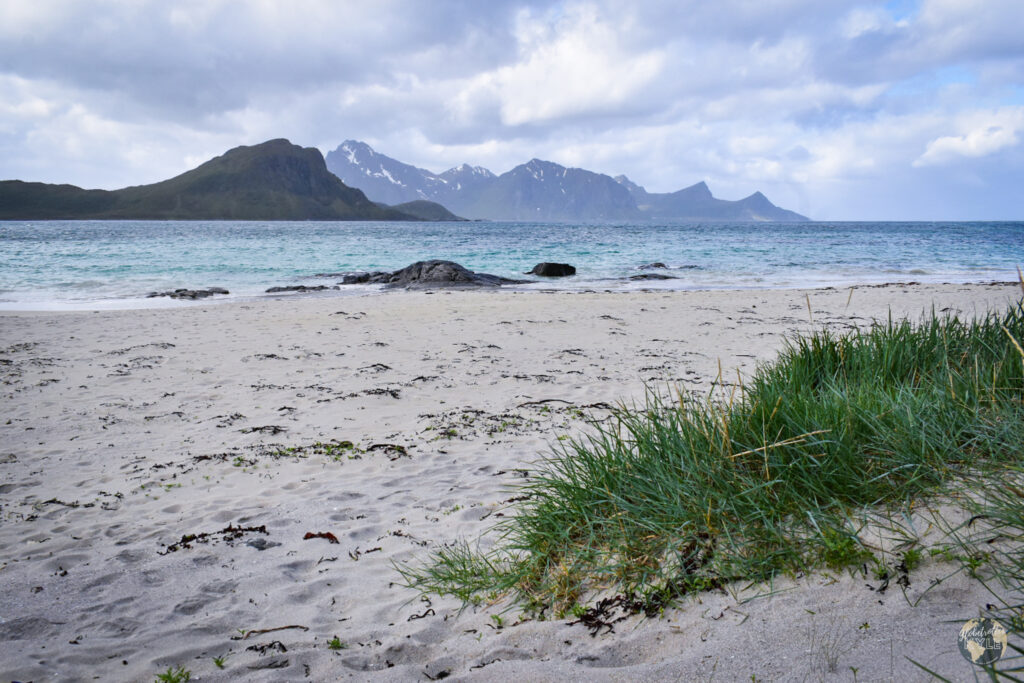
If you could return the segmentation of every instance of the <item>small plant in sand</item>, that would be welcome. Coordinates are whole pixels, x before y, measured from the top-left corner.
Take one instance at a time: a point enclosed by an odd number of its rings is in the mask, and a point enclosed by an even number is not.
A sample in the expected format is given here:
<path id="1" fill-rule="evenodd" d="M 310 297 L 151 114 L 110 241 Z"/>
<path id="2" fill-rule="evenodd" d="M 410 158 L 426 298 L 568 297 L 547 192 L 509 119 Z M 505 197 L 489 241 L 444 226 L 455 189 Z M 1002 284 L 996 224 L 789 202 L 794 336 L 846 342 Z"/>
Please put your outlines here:
<path id="1" fill-rule="evenodd" d="M 180 666 L 176 668 L 171 667 L 164 673 L 156 675 L 156 681 L 159 683 L 185 683 L 191 679 L 191 672 L 187 670 L 184 667 Z"/>
<path id="2" fill-rule="evenodd" d="M 218 669 L 224 669 L 227 657 L 225 655 L 220 657 L 213 657 L 213 661 L 215 665 Z"/>
<path id="3" fill-rule="evenodd" d="M 327 646 L 330 650 L 335 651 L 345 649 L 349 646 L 340 640 L 336 635 L 329 641 Z"/>
<path id="4" fill-rule="evenodd" d="M 816 618 L 812 617 L 808 630 L 807 642 L 809 643 L 812 672 L 823 678 L 827 674 L 833 674 L 838 671 L 839 660 L 853 649 L 855 644 L 854 639 L 855 632 L 851 631 L 847 620 L 833 615 L 819 614 Z"/>
<path id="5" fill-rule="evenodd" d="M 859 564 L 873 558 L 871 553 L 864 548 L 856 534 L 832 527 L 821 528 L 818 540 L 819 546 L 818 553 L 823 563 L 831 569 L 840 569 L 847 566 Z"/>
<path id="6" fill-rule="evenodd" d="M 920 566 L 924 556 L 924 551 L 919 548 L 910 548 L 904 553 L 902 558 L 904 566 L 908 572 L 915 570 Z"/>
<path id="7" fill-rule="evenodd" d="M 1004 313 L 967 321 L 934 315 L 917 324 L 900 320 L 838 335 L 826 329 L 790 340 L 776 361 L 760 366 L 747 383 L 719 390 L 706 397 L 650 391 L 644 404 L 619 407 L 587 434 L 557 442 L 526 484 L 517 510 L 492 531 L 497 541 L 485 553 L 462 541 L 440 548 L 422 564 L 399 566 L 406 584 L 425 592 L 451 594 L 464 600 L 496 591 L 513 594 L 529 611 L 563 613 L 596 591 L 617 590 L 650 616 L 688 592 L 722 587 L 732 581 L 765 581 L 781 574 L 870 563 L 873 559 L 852 519 L 863 513 L 890 520 L 917 502 L 972 474 L 991 478 L 1022 462 L 1024 415 L 1024 309 L 1024 301 Z M 966 552 L 970 569 L 977 574 L 990 558 Z"/>
<path id="8" fill-rule="evenodd" d="M 328 441 L 317 441 L 308 445 L 284 447 L 270 453 L 272 458 L 287 458 L 303 459 L 313 455 L 323 456 L 336 462 L 340 462 L 346 459 L 358 459 L 365 451 L 349 440 L 337 440 L 333 439 Z"/>
<path id="9" fill-rule="evenodd" d="M 327 442 L 315 442 L 310 449 L 313 454 L 322 455 L 336 461 L 339 461 L 350 456 L 358 450 L 352 442 L 347 440 L 339 441 L 332 440 Z"/>
<path id="10" fill-rule="evenodd" d="M 971 577 L 975 578 L 979 577 L 978 573 L 980 569 L 988 563 L 990 559 L 990 553 L 978 550 L 976 550 L 963 557 L 963 564 L 964 568 Z"/>

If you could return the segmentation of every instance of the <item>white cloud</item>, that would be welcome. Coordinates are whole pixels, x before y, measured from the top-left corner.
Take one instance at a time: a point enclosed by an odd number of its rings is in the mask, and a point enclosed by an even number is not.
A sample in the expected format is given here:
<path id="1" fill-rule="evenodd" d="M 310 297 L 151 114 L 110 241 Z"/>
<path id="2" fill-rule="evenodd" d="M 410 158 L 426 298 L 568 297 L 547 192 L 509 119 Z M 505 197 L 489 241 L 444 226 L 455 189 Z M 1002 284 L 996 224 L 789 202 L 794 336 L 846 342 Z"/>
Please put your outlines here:
<path id="1" fill-rule="evenodd" d="M 456 110 L 463 116 L 472 116 L 476 107 L 497 103 L 502 123 L 511 127 L 545 122 L 564 117 L 612 111 L 636 97 L 661 74 L 665 64 L 664 55 L 655 49 L 633 54 L 622 49 L 618 37 L 619 28 L 600 16 L 592 6 L 578 5 L 566 9 L 556 18 L 523 10 L 517 17 L 515 35 L 518 42 L 518 59 L 515 63 L 479 75 L 470 81 L 456 99 Z"/>
<path id="2" fill-rule="evenodd" d="M 946 164 L 964 158 L 977 158 L 987 156 L 1006 148 L 1016 146 L 1019 142 L 1017 134 L 1024 126 L 1024 107 L 1004 109 L 996 112 L 973 113 L 962 118 L 961 128 L 966 130 L 958 135 L 947 135 L 933 139 L 928 143 L 924 153 L 912 163 L 916 167 Z"/>
<path id="3" fill-rule="evenodd" d="M 0 73 L 0 131 L 10 130 L 42 120 L 50 116 L 58 104 L 54 99 L 37 90 L 31 82 L 16 76 L 5 76 Z"/>
<path id="4" fill-rule="evenodd" d="M 534 156 L 613 174 L 624 173 L 653 191 L 671 191 L 705 178 L 719 195 L 735 199 L 760 189 L 774 201 L 820 217 L 861 215 L 865 207 L 884 215 L 875 197 L 927 197 L 937 183 L 951 196 L 966 184 L 966 158 L 974 181 L 1005 187 L 1022 173 L 1020 94 L 1024 89 L 1024 17 L 1019 0 L 922 0 L 917 10 L 895 21 L 882 0 L 726 0 L 703 2 L 596 0 L 507 0 L 485 3 L 439 0 L 276 1 L 184 0 L 0 2 L 0 176 L 111 187 L 163 179 L 233 146 L 279 137 L 329 150 L 348 137 L 366 140 L 387 155 L 437 171 L 466 161 L 501 172 Z M 993 192 L 1005 206 L 1024 216 L 1020 191 Z M 923 201 L 895 212 L 931 211 L 935 202 Z"/>
<path id="5" fill-rule="evenodd" d="M 895 21 L 883 7 L 858 7 L 851 10 L 842 20 L 840 24 L 840 32 L 845 39 L 854 39 L 867 34 L 889 31 L 908 26 L 908 21 Z"/>
<path id="6" fill-rule="evenodd" d="M 0 6 L 0 36 L 7 37 L 28 34 L 33 34 L 45 29 L 52 22 L 54 12 L 59 11 L 60 7 L 42 2 L 2 2 Z"/>

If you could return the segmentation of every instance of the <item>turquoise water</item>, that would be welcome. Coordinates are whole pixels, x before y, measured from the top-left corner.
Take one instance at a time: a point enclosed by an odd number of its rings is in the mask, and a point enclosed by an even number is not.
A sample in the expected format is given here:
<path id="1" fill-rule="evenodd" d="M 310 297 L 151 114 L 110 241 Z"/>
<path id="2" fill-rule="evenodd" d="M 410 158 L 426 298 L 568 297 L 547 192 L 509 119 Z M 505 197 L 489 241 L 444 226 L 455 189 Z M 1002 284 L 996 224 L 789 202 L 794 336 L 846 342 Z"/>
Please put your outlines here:
<path id="1" fill-rule="evenodd" d="M 832 286 L 892 282 L 975 282 L 1017 279 L 1016 266 L 1024 264 L 1024 223 L 827 223 L 765 224 L 621 223 L 617 224 L 296 222 L 39 221 L 35 222 L 0 222 L 0 308 L 58 308 L 187 305 L 165 299 L 144 299 L 149 291 L 217 286 L 231 290 L 230 298 L 260 296 L 270 286 L 332 284 L 341 278 L 316 276 L 321 273 L 398 269 L 418 260 L 436 258 L 453 260 L 473 270 L 539 281 L 525 288 L 596 289 L 706 289 Z M 521 274 L 540 261 L 568 262 L 578 267 L 577 277 L 544 281 Z M 635 281 L 628 278 L 644 272 L 637 267 L 653 262 L 664 262 L 673 280 Z M 376 291 L 377 287 L 348 287 L 333 296 Z"/>

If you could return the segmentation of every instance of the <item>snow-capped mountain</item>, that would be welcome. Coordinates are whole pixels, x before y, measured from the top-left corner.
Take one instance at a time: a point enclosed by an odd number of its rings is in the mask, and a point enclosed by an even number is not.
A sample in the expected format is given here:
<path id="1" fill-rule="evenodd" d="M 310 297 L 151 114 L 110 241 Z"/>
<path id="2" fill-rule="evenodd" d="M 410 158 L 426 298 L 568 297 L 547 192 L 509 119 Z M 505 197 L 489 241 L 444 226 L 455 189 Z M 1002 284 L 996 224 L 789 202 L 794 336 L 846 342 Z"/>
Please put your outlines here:
<path id="1" fill-rule="evenodd" d="M 348 185 L 362 189 L 373 200 L 388 204 L 395 204 L 419 200 L 427 200 L 437 202 L 449 207 L 464 204 L 463 198 L 489 184 L 496 176 L 483 167 L 474 167 L 464 164 L 439 174 L 409 165 L 376 152 L 365 143 L 348 139 L 326 157 L 327 168 Z"/>
<path id="2" fill-rule="evenodd" d="M 641 220 L 646 218 L 711 221 L 801 221 L 807 218 L 775 206 L 759 192 L 737 202 L 715 199 L 703 181 L 673 193 L 650 193 L 624 176 L 614 178 L 582 169 L 565 167 L 555 163 L 534 159 L 498 176 L 484 168 L 464 164 L 438 174 L 406 164 L 377 152 L 363 142 L 348 139 L 326 156 L 327 167 L 347 185 L 358 188 L 374 201 L 392 204 L 421 200 L 436 201 L 462 217 L 500 220 L 566 221 L 579 220 Z"/>

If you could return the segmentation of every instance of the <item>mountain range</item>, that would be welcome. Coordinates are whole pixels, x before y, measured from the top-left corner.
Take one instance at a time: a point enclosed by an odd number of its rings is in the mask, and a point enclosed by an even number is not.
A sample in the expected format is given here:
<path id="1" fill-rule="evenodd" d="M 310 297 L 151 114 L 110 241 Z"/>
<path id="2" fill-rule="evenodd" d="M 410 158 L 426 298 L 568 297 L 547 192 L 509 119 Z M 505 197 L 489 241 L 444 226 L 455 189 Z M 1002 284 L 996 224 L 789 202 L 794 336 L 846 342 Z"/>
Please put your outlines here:
<path id="1" fill-rule="evenodd" d="M 429 202 L 417 201 L 400 208 L 383 206 L 368 199 L 361 190 L 347 186 L 327 169 L 321 152 L 314 148 L 302 148 L 283 139 L 275 139 L 257 145 L 236 147 L 183 174 L 158 183 L 113 190 L 87 190 L 74 186 L 17 181 L 0 181 L 0 219 L 146 219 L 305 220 L 451 220 L 457 218 L 441 207 Z"/>
<path id="2" fill-rule="evenodd" d="M 717 200 L 704 182 L 672 193 L 650 193 L 624 176 L 615 177 L 535 159 L 500 175 L 464 164 L 437 175 L 377 153 L 365 143 L 348 140 L 324 158 L 318 149 L 300 147 L 280 138 L 256 145 L 236 147 L 183 174 L 161 182 L 108 191 L 16 180 L 0 181 L 0 220 L 95 219 L 257 220 L 460 220 L 453 212 L 472 218 L 527 221 L 630 220 L 751 221 L 806 221 L 805 217 L 773 205 L 760 191 L 738 201 Z"/>
<path id="3" fill-rule="evenodd" d="M 531 221 L 624 220 L 656 219 L 702 221 L 772 221 L 795 222 L 808 221 L 806 217 L 774 205 L 760 191 L 738 201 L 716 199 L 704 181 L 673 193 L 650 193 L 624 176 L 612 177 L 582 169 L 565 167 L 552 162 L 533 159 L 499 176 L 486 169 L 465 164 L 438 174 L 407 164 L 379 153 L 363 142 L 348 140 L 326 155 L 326 166 L 348 186 L 360 188 L 369 198 L 390 204 L 420 200 L 437 202 L 457 214 L 470 218 Z"/>

